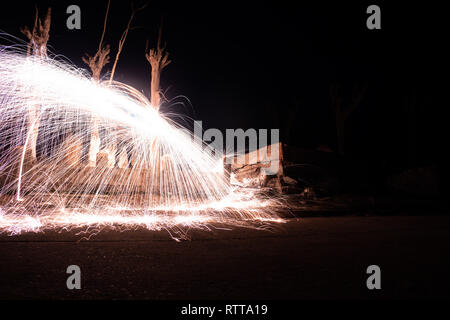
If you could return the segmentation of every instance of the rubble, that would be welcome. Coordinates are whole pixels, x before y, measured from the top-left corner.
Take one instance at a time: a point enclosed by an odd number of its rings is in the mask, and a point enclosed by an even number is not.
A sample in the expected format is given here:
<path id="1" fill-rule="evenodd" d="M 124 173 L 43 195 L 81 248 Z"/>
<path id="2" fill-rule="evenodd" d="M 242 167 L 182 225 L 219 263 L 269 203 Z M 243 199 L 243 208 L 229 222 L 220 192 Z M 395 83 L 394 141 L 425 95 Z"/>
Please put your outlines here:
<path id="1" fill-rule="evenodd" d="M 283 151 L 281 143 L 270 145 L 242 155 L 234 156 L 231 160 L 229 157 L 224 159 L 225 166 L 225 172 L 230 172 L 230 183 L 246 187 L 259 188 L 267 187 L 282 193 L 283 161 Z"/>

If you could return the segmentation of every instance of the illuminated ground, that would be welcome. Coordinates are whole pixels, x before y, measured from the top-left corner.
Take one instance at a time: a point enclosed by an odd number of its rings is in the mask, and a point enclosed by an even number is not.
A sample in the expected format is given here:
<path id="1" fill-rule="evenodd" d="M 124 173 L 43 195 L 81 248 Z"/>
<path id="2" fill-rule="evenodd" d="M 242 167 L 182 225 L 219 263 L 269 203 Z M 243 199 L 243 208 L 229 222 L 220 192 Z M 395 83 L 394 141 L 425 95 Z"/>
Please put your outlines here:
<path id="1" fill-rule="evenodd" d="M 187 299 L 256 298 L 266 299 L 289 298 L 428 297 L 450 297 L 448 272 L 450 265 L 448 254 L 450 247 L 450 217 L 397 216 L 393 217 L 352 217 L 293 218 L 278 231 L 270 232 L 245 229 L 207 231 L 192 231 L 192 241 L 175 242 L 165 231 L 155 232 L 144 230 L 122 232 L 103 232 L 89 241 L 79 242 L 73 231 L 68 233 L 23 234 L 19 236 L 0 235 L 0 299 L 35 298 L 95 299 L 100 298 L 150 299 Z M 378 264 L 382 271 L 382 291 L 369 293 L 365 286 L 365 269 L 372 264 Z M 78 291 L 66 290 L 66 267 L 71 264 L 80 265 L 82 272 L 82 289 Z"/>

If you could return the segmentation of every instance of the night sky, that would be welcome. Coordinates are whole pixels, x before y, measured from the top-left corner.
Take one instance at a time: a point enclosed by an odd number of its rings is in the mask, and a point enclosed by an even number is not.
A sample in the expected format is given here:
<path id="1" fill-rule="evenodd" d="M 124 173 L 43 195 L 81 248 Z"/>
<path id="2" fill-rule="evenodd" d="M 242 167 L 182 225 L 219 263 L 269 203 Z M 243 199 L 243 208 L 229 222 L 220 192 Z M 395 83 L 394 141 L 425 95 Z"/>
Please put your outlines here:
<path id="1" fill-rule="evenodd" d="M 161 84 L 166 96 L 173 101 L 162 106 L 162 112 L 175 112 L 194 119 L 203 120 L 204 128 L 280 128 L 283 142 L 303 148 L 314 149 L 323 144 L 336 151 L 336 132 L 333 112 L 330 106 L 330 86 L 337 83 L 344 93 L 344 101 L 348 99 L 354 84 L 368 84 L 368 90 L 360 106 L 348 119 L 346 125 L 346 152 L 350 155 L 385 166 L 394 171 L 411 166 L 432 165 L 438 162 L 442 139 L 437 122 L 443 104 L 437 97 L 442 91 L 438 76 L 441 69 L 443 32 L 438 14 L 444 10 L 437 5 L 420 5 L 409 2 L 390 4 L 378 1 L 347 3 L 317 2 L 313 5 L 289 2 L 237 1 L 186 1 L 180 2 L 156 0 L 149 2 L 146 9 L 138 13 L 133 24 L 137 29 L 130 31 L 117 67 L 115 79 L 132 85 L 148 95 L 150 84 L 150 67 L 144 56 L 146 39 L 155 46 L 159 25 L 163 22 L 163 37 L 173 62 L 163 71 Z M 84 53 L 95 54 L 101 34 L 107 1 L 37 1 L 40 11 L 43 15 L 49 5 L 53 9 L 49 44 L 51 52 L 63 55 L 80 67 L 86 68 L 81 59 Z M 34 15 L 34 2 L 14 1 L 10 7 L 0 10 L 0 30 L 25 39 L 18 29 L 22 26 L 32 26 Z M 112 61 L 115 55 L 120 36 L 124 29 L 130 14 L 130 2 L 112 0 L 105 40 L 112 48 Z M 382 14 L 382 30 L 368 30 L 366 26 L 366 7 L 371 4 L 379 4 Z M 72 3 L 81 6 L 81 30 L 67 30 L 66 25 L 66 7 Z M 416 101 L 410 112 L 405 106 L 405 101 L 412 98 Z M 110 72 L 113 63 L 109 63 L 103 71 Z"/>

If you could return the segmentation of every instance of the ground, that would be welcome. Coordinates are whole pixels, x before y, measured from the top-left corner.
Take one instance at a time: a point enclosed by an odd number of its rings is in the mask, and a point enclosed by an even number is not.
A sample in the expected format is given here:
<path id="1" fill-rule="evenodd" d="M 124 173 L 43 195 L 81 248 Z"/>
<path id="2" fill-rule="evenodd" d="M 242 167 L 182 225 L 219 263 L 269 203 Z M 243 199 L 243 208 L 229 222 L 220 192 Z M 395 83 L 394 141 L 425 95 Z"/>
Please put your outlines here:
<path id="1" fill-rule="evenodd" d="M 166 231 L 159 232 L 144 230 L 122 232 L 112 231 L 103 232 L 88 241 L 77 241 L 82 237 L 74 232 L 35 234 L 30 233 L 18 236 L 0 235 L 0 299 L 60 299 L 252 299 L 345 298 L 413 298 L 450 297 L 449 288 L 450 217 L 442 216 L 345 216 L 341 217 L 293 218 L 275 230 L 266 231 L 238 228 L 231 230 L 191 231 L 191 240 L 178 242 L 171 239 Z M 82 290 L 67 290 L 66 285 L 66 267 L 73 264 L 81 266 Z M 378 291 L 369 291 L 366 286 L 366 268 L 372 264 L 380 265 L 382 289 Z"/>

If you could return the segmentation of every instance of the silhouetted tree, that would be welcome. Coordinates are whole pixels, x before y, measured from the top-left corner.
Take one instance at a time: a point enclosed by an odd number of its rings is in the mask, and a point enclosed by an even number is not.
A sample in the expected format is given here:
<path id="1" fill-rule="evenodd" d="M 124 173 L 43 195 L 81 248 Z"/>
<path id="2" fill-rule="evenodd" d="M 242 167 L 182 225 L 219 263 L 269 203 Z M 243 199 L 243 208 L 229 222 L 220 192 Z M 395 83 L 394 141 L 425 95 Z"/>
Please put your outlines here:
<path id="1" fill-rule="evenodd" d="M 408 164 L 412 167 L 416 165 L 416 131 L 417 127 L 416 110 L 416 95 L 413 93 L 404 97 L 404 112 L 406 113 L 407 125 L 407 129 L 406 131 L 407 135 L 408 157 Z"/>
<path id="2" fill-rule="evenodd" d="M 335 116 L 337 135 L 337 141 L 338 151 L 340 155 L 344 154 L 345 140 L 345 122 L 349 116 L 360 104 L 365 94 L 367 89 L 367 85 L 354 85 L 350 100 L 348 104 L 343 104 L 343 99 L 342 95 L 339 91 L 339 86 L 335 84 L 331 86 L 330 90 L 331 102 L 331 108 L 333 109 Z"/>
<path id="3" fill-rule="evenodd" d="M 103 46 L 103 41 L 105 33 L 107 20 L 110 6 L 110 0 L 108 2 L 104 20 L 103 30 L 98 49 L 95 55 L 93 56 L 86 54 L 86 57 L 82 57 L 83 62 L 89 66 L 91 70 L 93 79 L 99 83 L 101 72 L 104 67 L 109 61 L 110 46 L 108 45 Z M 92 124 L 88 156 L 90 166 L 96 166 L 96 159 L 97 155 L 100 150 L 100 140 L 98 124 L 98 119 L 92 114 L 92 119 L 91 126 Z"/>
<path id="4" fill-rule="evenodd" d="M 151 66 L 151 104 L 154 108 L 158 109 L 161 103 L 160 82 L 160 78 L 161 72 L 169 63 L 170 65 L 171 60 L 168 60 L 169 53 L 165 52 L 165 44 L 162 48 L 161 46 L 162 28 L 160 28 L 158 38 L 157 45 L 156 49 L 150 49 L 148 52 L 148 40 L 146 47 L 146 53 L 145 55 L 147 60 Z"/>
<path id="5" fill-rule="evenodd" d="M 38 10 L 36 6 L 35 19 L 33 29 L 31 30 L 26 26 L 19 30 L 27 37 L 29 41 L 27 49 L 27 56 L 33 55 L 39 59 L 45 59 L 47 56 L 47 43 L 49 39 L 49 35 L 51 20 L 51 8 L 48 8 L 47 13 L 44 19 L 39 18 Z M 40 114 L 41 110 L 39 106 L 35 105 L 31 105 L 28 109 L 27 116 L 27 147 L 31 152 L 32 162 L 37 160 L 36 148 L 40 118 Z"/>
<path id="6" fill-rule="evenodd" d="M 136 9 L 135 10 L 133 2 L 131 2 L 131 14 L 126 27 L 122 34 L 120 39 L 119 42 L 117 51 L 109 80 L 110 84 L 113 80 L 117 64 L 125 42 L 129 31 L 133 29 L 131 25 L 136 13 L 142 10 L 146 7 L 147 3 Z"/>

